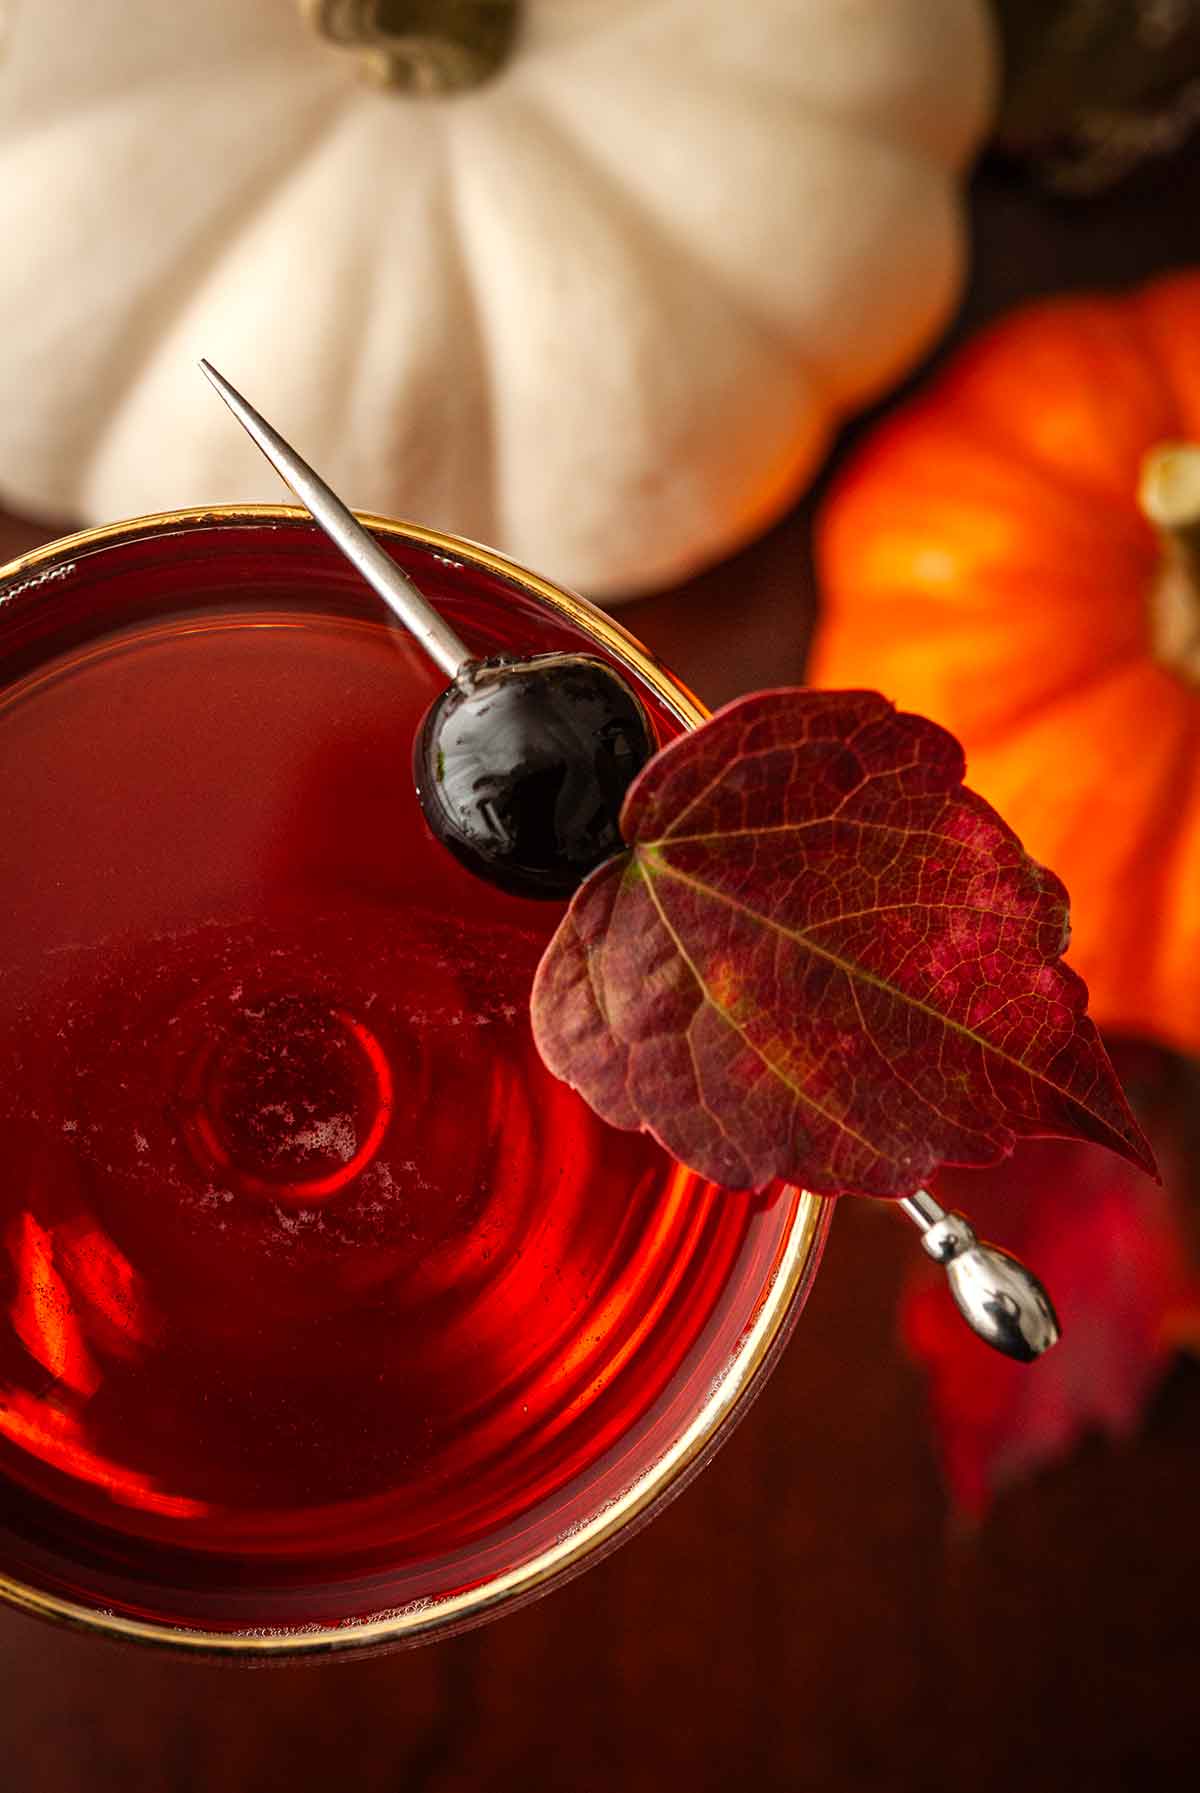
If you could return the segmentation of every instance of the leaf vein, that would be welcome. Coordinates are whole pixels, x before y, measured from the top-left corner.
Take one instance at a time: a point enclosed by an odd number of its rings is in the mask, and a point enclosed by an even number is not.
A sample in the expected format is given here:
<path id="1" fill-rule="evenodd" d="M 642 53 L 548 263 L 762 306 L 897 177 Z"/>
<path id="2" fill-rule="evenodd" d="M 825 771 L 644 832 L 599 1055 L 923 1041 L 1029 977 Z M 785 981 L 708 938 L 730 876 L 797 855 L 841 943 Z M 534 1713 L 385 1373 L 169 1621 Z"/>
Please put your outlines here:
<path id="1" fill-rule="evenodd" d="M 901 845 L 913 839 L 929 839 L 941 846 L 967 852 L 984 861 L 991 870 L 996 870 L 994 855 L 987 846 L 949 837 L 933 828 L 917 828 L 909 825 L 856 817 L 839 816 L 835 813 L 800 821 L 740 828 L 716 829 L 685 835 L 668 832 L 654 839 L 638 841 L 638 847 L 660 850 L 691 844 L 719 843 L 744 837 L 757 838 L 785 834 L 795 834 L 825 825 L 836 818 L 842 826 L 894 834 Z"/>
<path id="2" fill-rule="evenodd" d="M 866 1138 L 829 1111 L 799 1085 L 786 1076 L 749 1037 L 727 1009 L 715 999 L 664 911 L 654 888 L 652 875 L 647 872 L 645 882 L 661 924 L 695 982 L 703 1000 L 711 1006 L 777 1080 L 801 1101 L 828 1122 L 867 1149 L 873 1157 L 878 1156 L 877 1148 Z"/>
<path id="3" fill-rule="evenodd" d="M 970 1028 L 858 965 L 849 962 L 811 940 L 804 934 L 788 928 L 773 918 L 751 908 L 712 886 L 681 872 L 661 857 L 646 867 L 647 886 L 652 889 L 654 875 L 661 873 L 693 888 L 711 900 L 718 902 L 783 935 L 825 960 L 851 979 L 856 978 L 879 989 L 895 1000 L 927 1015 L 947 1030 L 956 1033 L 1032 1079 L 1036 1079 L 1059 1095 L 1078 1103 L 1080 1098 L 1051 1079 L 1043 1072 L 1006 1052 L 1003 1048 Z M 704 991 L 703 979 L 696 979 Z M 696 975 L 689 959 L 689 968 Z M 655 896 L 656 907 L 661 908 Z M 635 854 L 642 850 L 634 847 Z"/>

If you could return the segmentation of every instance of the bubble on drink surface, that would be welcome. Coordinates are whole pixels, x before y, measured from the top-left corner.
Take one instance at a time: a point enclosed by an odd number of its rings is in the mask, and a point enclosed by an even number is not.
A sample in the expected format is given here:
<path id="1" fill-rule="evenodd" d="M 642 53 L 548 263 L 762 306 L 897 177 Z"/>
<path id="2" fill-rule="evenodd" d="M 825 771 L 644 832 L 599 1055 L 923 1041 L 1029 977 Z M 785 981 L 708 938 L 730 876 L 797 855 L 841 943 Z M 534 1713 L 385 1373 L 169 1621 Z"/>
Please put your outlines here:
<path id="1" fill-rule="evenodd" d="M 186 1138 L 198 1162 L 236 1180 L 244 1189 L 300 1201 L 325 1198 L 340 1189 L 366 1166 L 386 1135 L 393 1104 L 392 1073 L 387 1054 L 373 1033 L 351 1011 L 310 988 L 258 986 L 250 993 L 244 978 L 228 989 L 209 994 L 206 1021 L 182 1085 L 179 1109 Z"/>
<path id="2" fill-rule="evenodd" d="M 359 1146 L 359 1131 L 354 1117 L 349 1113 L 338 1113 L 322 1118 L 307 1118 L 294 1125 L 288 1141 L 288 1151 L 300 1160 L 307 1156 L 347 1165 L 353 1158 Z"/>
<path id="3" fill-rule="evenodd" d="M 323 1211 L 318 1208 L 287 1208 L 277 1204 L 275 1211 L 277 1223 L 283 1232 L 292 1237 L 310 1230 L 322 1230 L 325 1224 Z"/>
<path id="4" fill-rule="evenodd" d="M 620 813 L 628 787 L 656 749 L 647 714 L 629 684 L 606 663 L 588 654 L 548 653 L 524 659 L 496 659 L 470 665 L 428 711 L 414 745 L 414 770 L 419 799 L 432 831 L 469 869 L 515 895 L 549 898 L 568 897 L 589 872 L 621 850 Z"/>

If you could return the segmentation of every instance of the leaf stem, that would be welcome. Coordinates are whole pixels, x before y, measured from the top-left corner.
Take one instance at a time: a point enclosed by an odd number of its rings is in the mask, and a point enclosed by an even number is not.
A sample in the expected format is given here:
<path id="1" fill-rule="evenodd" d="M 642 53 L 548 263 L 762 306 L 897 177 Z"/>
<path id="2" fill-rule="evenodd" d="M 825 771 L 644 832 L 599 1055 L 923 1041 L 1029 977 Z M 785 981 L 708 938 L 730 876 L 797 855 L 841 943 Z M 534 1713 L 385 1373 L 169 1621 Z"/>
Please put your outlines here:
<path id="1" fill-rule="evenodd" d="M 303 14 L 329 42 L 358 51 L 365 75 L 378 85 L 411 94 L 430 96 L 452 94 L 480 85 L 502 68 L 512 51 L 521 19 L 521 0 L 298 0 Z"/>

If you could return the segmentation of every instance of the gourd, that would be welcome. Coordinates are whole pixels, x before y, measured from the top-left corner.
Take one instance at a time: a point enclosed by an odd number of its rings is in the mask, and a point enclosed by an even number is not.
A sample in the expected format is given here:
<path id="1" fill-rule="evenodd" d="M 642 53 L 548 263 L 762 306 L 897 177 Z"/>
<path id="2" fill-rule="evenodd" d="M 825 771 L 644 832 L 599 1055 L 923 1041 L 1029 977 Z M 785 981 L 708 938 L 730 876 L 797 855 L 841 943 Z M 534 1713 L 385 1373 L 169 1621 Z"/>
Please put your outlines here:
<path id="1" fill-rule="evenodd" d="M 328 0 L 43 0 L 12 8 L 0 46 L 0 375 L 0 492 L 12 508 L 93 520 L 184 504 L 280 497 L 272 476 L 230 429 L 192 365 L 207 353 L 260 403 L 353 503 L 492 542 L 549 574 L 608 597 L 676 579 L 760 530 L 806 482 L 840 417 L 896 376 L 931 338 L 954 300 L 964 262 L 960 174 L 989 117 L 994 44 L 981 0 Z"/>
<path id="2" fill-rule="evenodd" d="M 1200 8 L 1191 0 L 1036 0 L 994 0 L 1005 72 L 994 141 L 1001 151 L 1031 164 L 1040 179 L 1062 194 L 1088 195 L 1110 186 L 1143 161 L 1173 152 L 1188 140 L 1200 119 Z"/>
<path id="3" fill-rule="evenodd" d="M 1097 1021 L 1193 1052 L 1200 1050 L 1200 271 L 1170 275 L 1126 296 L 1064 299 L 1026 307 L 975 338 L 931 387 L 883 424 L 833 487 L 818 523 L 817 561 L 824 617 L 810 672 L 816 683 L 869 685 L 952 728 L 967 748 L 968 783 L 1000 809 L 1032 854 L 1062 875 L 1072 900 L 1071 962 L 1087 981 Z"/>

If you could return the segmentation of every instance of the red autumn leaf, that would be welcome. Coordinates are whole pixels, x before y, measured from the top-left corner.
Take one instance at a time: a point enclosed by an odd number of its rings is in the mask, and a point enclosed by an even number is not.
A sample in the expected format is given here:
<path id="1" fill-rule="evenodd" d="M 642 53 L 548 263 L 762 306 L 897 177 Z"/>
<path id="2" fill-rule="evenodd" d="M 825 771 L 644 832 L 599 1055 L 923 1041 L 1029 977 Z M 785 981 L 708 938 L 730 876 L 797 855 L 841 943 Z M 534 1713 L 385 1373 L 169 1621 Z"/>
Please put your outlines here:
<path id="1" fill-rule="evenodd" d="M 1168 1169 L 1166 1188 L 1089 1144 L 1044 1141 L 1022 1144 L 1006 1163 L 984 1172 L 950 1172 L 938 1182 L 938 1198 L 952 1205 L 961 1202 L 983 1237 L 992 1237 L 1032 1266 L 1051 1289 L 1064 1332 L 1057 1346 L 1033 1366 L 1014 1363 L 988 1348 L 965 1329 L 941 1271 L 927 1262 L 916 1267 L 901 1308 L 901 1329 L 911 1353 L 927 1368 L 940 1455 L 947 1484 L 957 1504 L 975 1517 L 983 1512 L 992 1493 L 1065 1456 L 1084 1435 L 1098 1431 L 1119 1439 L 1132 1433 L 1171 1360 L 1173 1345 L 1196 1315 L 1197 1286 L 1189 1265 Z"/>
<path id="2" fill-rule="evenodd" d="M 1022 1136 L 1060 1134 L 1095 1140 L 1148 1167 L 1153 1163 L 1085 1008 L 1085 986 L 1059 959 L 1067 940 L 1067 896 L 1057 878 L 1027 858 L 1014 834 L 982 799 L 962 787 L 963 752 L 950 734 L 871 693 L 780 690 L 740 699 L 657 755 L 628 790 L 620 825 L 629 850 L 593 873 L 576 894 L 538 969 L 532 1003 L 535 1037 L 546 1064 L 616 1127 L 648 1129 L 679 1161 L 726 1187 L 759 1189 L 778 1176 L 820 1192 L 902 1196 L 920 1187 L 942 1163 L 992 1164 Z"/>

